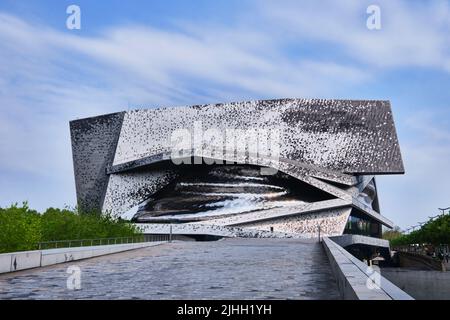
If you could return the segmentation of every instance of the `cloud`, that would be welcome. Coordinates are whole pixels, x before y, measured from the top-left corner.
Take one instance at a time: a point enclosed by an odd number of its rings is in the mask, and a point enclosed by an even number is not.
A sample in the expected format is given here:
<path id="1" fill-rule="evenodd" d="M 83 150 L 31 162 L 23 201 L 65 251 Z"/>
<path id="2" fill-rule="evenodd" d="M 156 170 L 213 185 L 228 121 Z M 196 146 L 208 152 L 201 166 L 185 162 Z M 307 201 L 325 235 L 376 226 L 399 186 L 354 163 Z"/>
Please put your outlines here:
<path id="1" fill-rule="evenodd" d="M 272 23 L 268 25 L 277 25 L 279 32 L 290 36 L 299 41 L 321 41 L 325 43 L 328 50 L 341 51 L 347 56 L 367 65 L 388 68 L 410 66 L 432 67 L 437 69 L 446 68 L 450 73 L 450 39 L 448 35 L 450 31 L 450 4 L 446 1 L 421 2 L 405 1 L 377 1 L 381 11 L 381 30 L 367 30 L 366 25 L 366 9 L 374 1 L 339 1 L 339 5 L 334 1 L 328 0 L 319 2 L 315 1 L 287 1 L 281 5 L 277 2 L 269 2 L 261 7 L 262 14 Z"/>
<path id="2" fill-rule="evenodd" d="M 81 36 L 26 21 L 6 13 L 0 13 L 0 100 L 1 168 L 5 173 L 20 172 L 37 181 L 41 178 L 52 182 L 46 186 L 49 194 L 57 194 L 61 188 L 73 191 L 73 180 L 68 122 L 72 119 L 137 107 L 150 107 L 159 105 L 190 104 L 270 97 L 309 96 L 334 92 L 336 81 L 345 78 L 345 82 L 340 82 L 340 87 L 350 86 L 367 78 L 358 68 L 331 61 L 322 62 L 311 59 L 293 59 L 273 45 L 271 36 L 260 32 L 239 27 L 217 26 L 202 28 L 180 24 L 180 28 L 169 31 L 141 25 L 112 26 L 93 36 Z M 1 201 L 21 201 L 23 195 L 30 195 L 24 189 L 29 187 L 26 181 L 16 181 L 16 197 Z M 32 204 L 43 207 L 51 204 L 74 203 L 74 199 L 57 199 L 46 204 L 32 195 Z M 13 184 L 5 182 L 1 189 L 9 188 Z"/>
<path id="3" fill-rule="evenodd" d="M 405 162 L 406 174 L 402 176 L 381 176 L 377 178 L 379 192 L 382 203 L 381 210 L 395 221 L 395 223 L 404 229 L 417 223 L 425 221 L 431 216 L 438 214 L 437 207 L 448 207 L 450 204 L 450 200 L 448 196 L 448 183 L 450 180 L 450 172 L 448 169 L 448 159 L 450 159 L 450 148 L 441 145 L 419 146 L 412 143 L 406 143 L 402 145 L 402 151 Z"/>
<path id="4" fill-rule="evenodd" d="M 359 86 L 378 82 L 382 76 L 399 68 L 427 68 L 450 71 L 450 10 L 447 2 L 378 1 L 382 16 L 382 30 L 370 32 L 366 27 L 368 1 L 304 1 L 266 2 L 254 1 L 252 12 L 240 12 L 223 23 L 207 21 L 175 21 L 172 28 L 164 29 L 149 25 L 115 25 L 112 21 L 109 27 L 83 36 L 37 23 L 33 23 L 0 11 L 0 175 L 0 206 L 13 201 L 31 200 L 31 205 L 41 209 L 50 205 L 61 206 L 65 203 L 75 204 L 75 198 L 68 122 L 74 119 L 132 108 L 171 105 L 181 105 L 249 99 L 287 97 L 316 97 L 323 98 L 357 96 Z M 403 177 L 395 176 L 380 179 L 382 207 L 387 215 L 402 224 L 408 224 L 411 212 L 423 212 L 445 201 L 445 186 L 440 177 L 449 178 L 445 160 L 449 158 L 445 150 L 450 150 L 449 130 L 437 125 L 449 117 L 428 110 L 426 114 L 421 111 L 402 121 L 401 143 L 407 174 Z M 410 196 L 418 191 L 424 192 L 419 205 Z M 430 187 L 416 187 L 422 183 Z"/>
<path id="5" fill-rule="evenodd" d="M 426 110 L 421 109 L 405 119 L 405 124 L 410 130 L 415 132 L 417 136 L 416 143 L 421 143 L 425 145 L 429 145 L 431 144 L 435 146 L 444 145 L 450 145 L 450 110 L 441 110 L 439 111 L 426 109 Z"/>
<path id="6" fill-rule="evenodd" d="M 402 122 L 404 128 L 402 133 L 405 139 L 400 139 L 402 154 L 404 161 L 406 172 L 405 176 L 389 176 L 377 178 L 381 198 L 385 215 L 389 214 L 397 224 L 404 228 L 414 225 L 418 222 L 426 221 L 429 217 L 439 213 L 437 207 L 448 207 L 450 203 L 448 195 L 448 183 L 450 179 L 450 172 L 448 164 L 450 157 L 450 108 L 439 110 L 427 108 L 421 108 L 406 117 Z"/>

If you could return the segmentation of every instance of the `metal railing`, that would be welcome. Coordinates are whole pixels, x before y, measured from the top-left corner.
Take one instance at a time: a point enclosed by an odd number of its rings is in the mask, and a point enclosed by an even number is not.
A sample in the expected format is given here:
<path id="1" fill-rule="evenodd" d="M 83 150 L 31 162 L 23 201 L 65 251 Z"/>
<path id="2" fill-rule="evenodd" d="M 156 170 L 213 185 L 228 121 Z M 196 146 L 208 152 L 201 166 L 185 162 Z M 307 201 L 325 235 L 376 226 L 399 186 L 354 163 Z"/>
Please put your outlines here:
<path id="1" fill-rule="evenodd" d="M 401 245 L 393 246 L 391 250 L 397 251 L 418 254 L 431 257 L 440 260 L 448 260 L 450 256 L 450 245 L 448 244 L 433 245 L 425 244 L 412 244 L 408 245 Z"/>
<path id="2" fill-rule="evenodd" d="M 47 241 L 38 243 L 38 250 L 48 249 L 77 247 L 90 246 L 111 245 L 118 244 L 122 244 L 144 242 L 165 242 L 163 241 L 171 242 L 173 238 L 171 234 L 153 234 L 149 235 L 144 235 L 132 237 L 101 238 L 91 239 L 79 239 L 67 240 Z"/>

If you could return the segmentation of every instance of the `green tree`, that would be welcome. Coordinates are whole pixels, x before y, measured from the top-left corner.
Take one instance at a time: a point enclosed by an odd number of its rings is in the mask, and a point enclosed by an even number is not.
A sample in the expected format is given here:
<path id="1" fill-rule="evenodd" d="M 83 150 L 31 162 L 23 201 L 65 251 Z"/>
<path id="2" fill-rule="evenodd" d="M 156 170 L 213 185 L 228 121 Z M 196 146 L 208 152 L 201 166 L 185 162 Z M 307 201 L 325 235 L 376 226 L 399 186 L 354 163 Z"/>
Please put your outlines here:
<path id="1" fill-rule="evenodd" d="M 25 201 L 20 207 L 18 204 L 14 204 L 6 209 L 0 208 L 0 252 L 20 251 L 36 249 L 37 244 L 42 238 L 40 214 L 34 210 L 30 210 L 27 203 Z"/>
<path id="2" fill-rule="evenodd" d="M 428 222 L 421 226 L 421 228 L 410 233 L 406 235 L 401 236 L 392 240 L 390 244 L 396 245 L 419 244 L 430 244 L 434 245 L 445 244 L 450 244 L 450 215 L 442 215 L 436 219 L 428 221 Z"/>
<path id="3" fill-rule="evenodd" d="M 383 232 L 382 238 L 387 240 L 391 241 L 398 238 L 402 236 L 402 232 L 401 232 L 399 227 L 397 226 L 396 226 L 391 230 L 387 230 Z"/>
<path id="4" fill-rule="evenodd" d="M 29 209 L 28 205 L 25 201 L 21 206 L 15 204 L 7 208 L 0 208 L 0 252 L 8 252 L 38 249 L 38 242 L 68 240 L 109 238 L 126 237 L 133 237 L 141 234 L 140 230 L 133 224 L 123 220 L 115 218 L 108 214 L 101 214 L 97 212 L 89 212 L 81 213 L 75 209 L 65 209 L 49 208 L 41 215 L 37 211 Z"/>

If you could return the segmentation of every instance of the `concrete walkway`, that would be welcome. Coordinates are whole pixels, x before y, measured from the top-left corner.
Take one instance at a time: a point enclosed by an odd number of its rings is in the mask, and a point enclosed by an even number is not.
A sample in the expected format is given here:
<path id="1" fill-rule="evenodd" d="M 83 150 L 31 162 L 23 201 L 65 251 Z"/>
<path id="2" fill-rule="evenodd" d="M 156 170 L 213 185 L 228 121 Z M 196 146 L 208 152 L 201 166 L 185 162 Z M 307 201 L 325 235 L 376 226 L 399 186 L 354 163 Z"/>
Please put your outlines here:
<path id="1" fill-rule="evenodd" d="M 213 242 L 178 242 L 106 256 L 4 275 L 0 275 L 0 299 L 339 299 L 340 297 L 326 256 L 321 245 L 316 242 L 294 239 L 229 239 Z M 81 290 L 71 290 L 67 289 L 68 266 L 78 266 L 81 271 Z"/>

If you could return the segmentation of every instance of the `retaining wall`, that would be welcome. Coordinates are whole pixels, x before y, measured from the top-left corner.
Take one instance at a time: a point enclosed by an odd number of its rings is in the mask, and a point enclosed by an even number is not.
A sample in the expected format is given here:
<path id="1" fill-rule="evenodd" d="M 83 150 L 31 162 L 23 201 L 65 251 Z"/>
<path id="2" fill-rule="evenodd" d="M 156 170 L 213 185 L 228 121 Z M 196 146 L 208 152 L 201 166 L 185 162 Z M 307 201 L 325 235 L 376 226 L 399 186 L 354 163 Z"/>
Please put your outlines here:
<path id="1" fill-rule="evenodd" d="M 415 270 L 400 268 L 382 268 L 381 271 L 382 275 L 391 281 L 403 290 L 407 292 L 416 299 L 421 300 L 446 300 L 450 299 L 450 272 L 435 271 L 429 270 Z"/>
<path id="2" fill-rule="evenodd" d="M 347 300 L 413 300 L 412 297 L 383 277 L 375 270 L 371 268 L 353 256 L 343 248 L 325 236 L 322 242 L 340 291 L 343 298 Z"/>
<path id="3" fill-rule="evenodd" d="M 167 242 L 142 242 L 140 243 L 109 245 L 82 247 L 41 250 L 18 252 L 0 254 L 0 273 L 5 273 L 40 267 L 61 263 L 95 257 L 110 254 L 131 250 L 158 245 Z"/>

